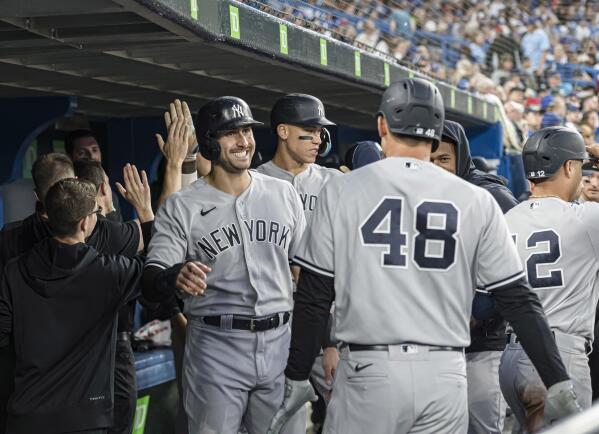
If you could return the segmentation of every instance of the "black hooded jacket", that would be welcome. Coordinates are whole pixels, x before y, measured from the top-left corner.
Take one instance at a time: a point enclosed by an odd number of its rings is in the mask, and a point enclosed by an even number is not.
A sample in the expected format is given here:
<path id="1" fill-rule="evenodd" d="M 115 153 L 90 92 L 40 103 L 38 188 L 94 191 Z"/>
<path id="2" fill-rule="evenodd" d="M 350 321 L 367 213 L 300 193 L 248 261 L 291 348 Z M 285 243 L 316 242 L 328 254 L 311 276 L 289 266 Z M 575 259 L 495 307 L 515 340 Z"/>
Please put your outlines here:
<path id="1" fill-rule="evenodd" d="M 488 191 L 498 203 L 504 214 L 519 203 L 507 187 L 506 180 L 499 176 L 486 173 L 476 169 L 471 157 L 469 143 L 464 130 L 460 124 L 446 120 L 444 124 L 443 135 L 443 141 L 453 143 L 456 147 L 456 174 L 463 179 Z M 466 351 L 470 352 L 489 351 L 496 350 L 501 351 L 505 348 L 506 340 L 505 329 L 506 323 L 497 313 L 493 318 L 483 321 L 478 321 L 471 331 L 471 345 Z"/>
<path id="2" fill-rule="evenodd" d="M 0 284 L 0 347 L 8 346 L 12 336 L 16 357 L 15 389 L 9 401 L 7 433 L 58 433 L 105 428 L 112 425 L 116 319 L 119 308 L 137 295 L 138 280 L 141 275 L 143 263 L 141 257 L 104 256 L 85 244 L 66 245 L 47 237 L 25 254 L 9 261 L 4 270 Z"/>

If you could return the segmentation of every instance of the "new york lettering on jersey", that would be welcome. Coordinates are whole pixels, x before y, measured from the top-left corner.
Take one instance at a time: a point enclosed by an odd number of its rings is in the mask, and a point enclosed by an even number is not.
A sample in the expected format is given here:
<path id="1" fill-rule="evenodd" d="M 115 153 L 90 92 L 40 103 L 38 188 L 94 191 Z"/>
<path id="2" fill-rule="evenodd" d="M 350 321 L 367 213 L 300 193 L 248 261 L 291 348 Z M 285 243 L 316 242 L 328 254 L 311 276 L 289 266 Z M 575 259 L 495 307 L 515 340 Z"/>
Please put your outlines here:
<path id="1" fill-rule="evenodd" d="M 539 297 L 547 316 L 550 326 L 564 333 L 593 338 L 595 308 L 599 295 L 598 271 L 599 236 L 596 227 L 599 217 L 599 204 L 588 202 L 581 204 L 569 203 L 555 197 L 546 197 L 525 201 L 506 213 L 506 219 L 531 286 Z M 589 309 L 581 309 L 586 305 Z"/>
<path id="2" fill-rule="evenodd" d="M 331 179 L 343 174 L 337 170 L 324 167 L 317 164 L 310 164 L 307 169 L 295 176 L 291 173 L 277 166 L 271 160 L 255 169 L 260 173 L 283 180 L 290 182 L 296 189 L 302 203 L 306 219 L 309 219 L 316 206 L 319 194 L 323 186 Z"/>
<path id="3" fill-rule="evenodd" d="M 184 297 L 186 313 L 197 315 L 234 313 L 259 316 L 290 310 L 293 287 L 289 264 L 305 226 L 305 219 L 300 199 L 291 184 L 252 171 L 252 181 L 246 191 L 236 197 L 217 190 L 201 179 L 168 198 L 159 210 L 154 225 L 155 233 L 150 245 L 146 264 L 165 268 L 191 260 L 203 262 L 213 268 L 205 280 L 208 286 L 204 297 Z"/>
<path id="4" fill-rule="evenodd" d="M 273 220 L 252 219 L 250 220 L 242 220 L 241 228 L 237 223 L 221 226 L 209 231 L 197 241 L 197 245 L 204 254 L 208 261 L 214 261 L 220 253 L 224 252 L 230 248 L 234 248 L 242 245 L 242 241 L 241 230 L 245 230 L 247 234 L 246 240 L 250 242 L 263 243 L 270 243 L 280 248 L 287 253 L 291 230 L 289 226 Z"/>

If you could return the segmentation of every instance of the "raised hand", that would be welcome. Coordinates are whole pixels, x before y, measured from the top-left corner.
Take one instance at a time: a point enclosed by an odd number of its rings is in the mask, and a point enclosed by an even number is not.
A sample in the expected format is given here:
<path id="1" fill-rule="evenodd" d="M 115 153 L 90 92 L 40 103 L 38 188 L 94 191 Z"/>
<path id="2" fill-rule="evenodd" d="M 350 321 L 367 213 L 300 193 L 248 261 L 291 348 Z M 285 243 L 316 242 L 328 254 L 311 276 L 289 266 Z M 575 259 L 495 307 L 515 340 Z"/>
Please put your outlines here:
<path id="1" fill-rule="evenodd" d="M 142 170 L 140 175 L 136 167 L 128 163 L 123 169 L 124 186 L 117 182 L 116 186 L 119 192 L 135 209 L 138 215 L 140 222 L 152 221 L 154 217 L 151 205 L 151 192 L 146 173 Z"/>
<path id="2" fill-rule="evenodd" d="M 193 123 L 189 124 L 190 120 L 186 117 L 185 112 L 190 113 L 186 103 L 182 103 L 177 99 L 175 102 L 170 104 L 169 111 L 164 113 L 165 124 L 167 128 L 167 138 L 166 143 L 160 134 L 156 134 L 157 143 L 162 153 L 165 157 L 168 163 L 180 167 L 190 154 L 190 149 L 189 138 L 190 132 L 193 128 Z M 192 133 L 194 142 L 195 144 L 195 133 Z"/>

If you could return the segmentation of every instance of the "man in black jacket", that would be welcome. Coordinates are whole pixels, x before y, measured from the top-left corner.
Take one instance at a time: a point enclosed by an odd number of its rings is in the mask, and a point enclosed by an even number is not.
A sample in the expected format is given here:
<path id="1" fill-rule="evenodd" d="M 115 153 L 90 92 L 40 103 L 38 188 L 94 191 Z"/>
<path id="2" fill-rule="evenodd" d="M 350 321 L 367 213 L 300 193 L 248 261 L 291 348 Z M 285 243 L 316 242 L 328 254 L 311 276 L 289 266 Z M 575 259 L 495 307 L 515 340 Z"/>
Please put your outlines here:
<path id="1" fill-rule="evenodd" d="M 127 301 L 137 296 L 137 284 L 142 271 L 141 257 L 103 256 L 84 242 L 92 233 L 101 210 L 96 206 L 96 188 L 86 180 L 63 179 L 48 190 L 45 202 L 49 226 L 54 236 L 43 240 L 26 253 L 9 261 L 5 268 L 0 286 L 0 347 L 8 346 L 12 336 L 16 357 L 15 389 L 9 401 L 7 433 L 104 433 L 113 423 L 113 386 L 116 322 L 118 310 Z"/>
<path id="2" fill-rule="evenodd" d="M 139 222 L 131 221 L 124 223 L 114 222 L 98 215 L 97 223 L 85 241 L 102 254 L 116 254 L 132 257 L 143 248 L 142 228 L 150 229 L 153 218 L 149 193 L 144 199 L 143 183 L 134 181 L 138 173 L 129 165 L 124 168 L 127 198 L 137 211 Z M 13 225 L 9 230 L 0 231 L 0 273 L 9 260 L 30 250 L 36 243 L 52 235 L 45 210 L 34 213 L 17 225 Z M 123 361 L 117 367 L 124 367 L 116 372 L 117 384 L 116 391 L 116 420 L 118 426 L 125 425 L 124 432 L 130 431 L 135 407 L 135 391 L 130 388 L 135 386 L 133 358 L 129 342 L 122 341 L 118 344 L 119 354 L 123 355 Z M 36 194 L 40 202 L 44 200 L 47 192 L 52 185 L 62 179 L 74 177 L 73 163 L 66 155 L 53 153 L 41 156 L 35 161 L 32 171 Z M 6 421 L 6 402 L 11 391 L 14 365 L 14 354 L 10 346 L 5 348 L 0 348 L 0 427 L 0 433 L 4 432 Z M 127 420 L 124 424 L 119 423 L 120 419 Z"/>
<path id="3" fill-rule="evenodd" d="M 501 434 L 504 423 L 506 404 L 500 389 L 498 372 L 501 355 L 506 345 L 505 322 L 497 312 L 488 319 L 471 321 L 471 345 L 466 349 L 468 386 L 469 425 L 468 434 L 496 433 Z M 488 191 L 498 203 L 504 214 L 518 203 L 508 188 L 503 178 L 477 170 L 472 161 L 468 140 L 462 126 L 458 123 L 446 120 L 444 124 L 441 143 L 436 151 L 431 154 L 432 162 L 467 181 Z"/>

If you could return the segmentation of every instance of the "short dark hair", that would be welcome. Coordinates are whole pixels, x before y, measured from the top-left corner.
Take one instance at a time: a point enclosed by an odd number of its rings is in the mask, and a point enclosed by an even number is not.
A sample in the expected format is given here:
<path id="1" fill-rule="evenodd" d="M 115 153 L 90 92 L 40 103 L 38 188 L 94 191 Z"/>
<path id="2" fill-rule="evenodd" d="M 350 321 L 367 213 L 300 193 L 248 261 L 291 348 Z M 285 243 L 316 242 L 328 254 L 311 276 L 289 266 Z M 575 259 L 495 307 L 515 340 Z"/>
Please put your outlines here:
<path id="1" fill-rule="evenodd" d="M 94 211 L 96 204 L 96 190 L 93 184 L 86 180 L 71 178 L 60 180 L 51 187 L 47 193 L 45 203 L 45 207 L 48 217 L 48 222 L 52 233 L 56 236 L 68 236 L 76 233 L 79 221 Z"/>
<path id="2" fill-rule="evenodd" d="M 104 181 L 104 171 L 99 161 L 88 159 L 81 159 L 73 162 L 75 176 L 80 179 L 83 179 L 91 182 L 95 187 L 97 191 Z"/>
<path id="3" fill-rule="evenodd" d="M 74 145 L 75 141 L 81 138 L 89 137 L 93 137 L 97 142 L 97 138 L 93 132 L 89 130 L 85 129 L 79 129 L 70 132 L 65 139 L 65 150 L 68 155 L 72 156 L 74 151 Z"/>
<path id="4" fill-rule="evenodd" d="M 48 153 L 37 158 L 32 167 L 32 176 L 39 200 L 43 202 L 47 192 L 56 182 L 62 179 L 74 177 L 74 170 L 72 160 L 67 156 L 60 153 Z"/>

